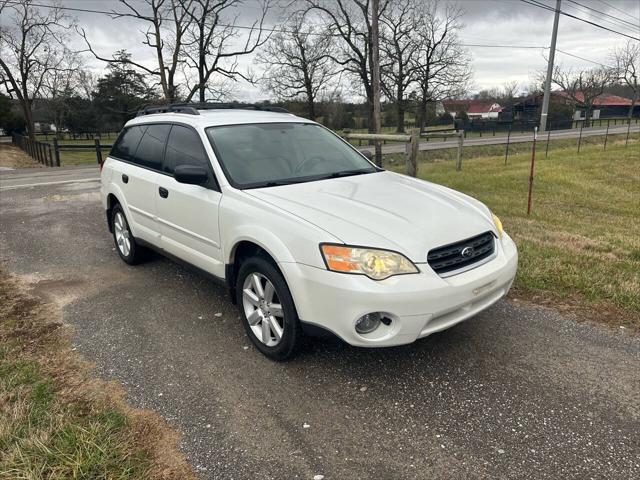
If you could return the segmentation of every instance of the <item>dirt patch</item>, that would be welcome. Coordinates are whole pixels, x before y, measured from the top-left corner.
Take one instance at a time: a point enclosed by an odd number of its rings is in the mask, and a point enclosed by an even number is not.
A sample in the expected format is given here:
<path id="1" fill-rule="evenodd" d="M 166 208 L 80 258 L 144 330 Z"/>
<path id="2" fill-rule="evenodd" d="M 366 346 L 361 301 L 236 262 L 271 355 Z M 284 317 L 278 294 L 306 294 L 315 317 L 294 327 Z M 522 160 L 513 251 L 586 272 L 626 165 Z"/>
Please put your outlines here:
<path id="1" fill-rule="evenodd" d="M 132 408 L 126 404 L 124 391 L 118 383 L 101 381 L 91 375 L 91 367 L 71 349 L 71 331 L 62 321 L 60 303 L 47 303 L 35 294 L 47 281 L 36 283 L 35 289 L 0 270 L 0 451 L 0 478 L 70 478 L 78 476 L 90 478 L 181 479 L 195 479 L 195 474 L 178 449 L 179 435 L 158 414 Z"/>
<path id="2" fill-rule="evenodd" d="M 40 168 L 44 166 L 33 159 L 20 149 L 12 145 L 0 144 L 0 167 L 17 168 Z"/>

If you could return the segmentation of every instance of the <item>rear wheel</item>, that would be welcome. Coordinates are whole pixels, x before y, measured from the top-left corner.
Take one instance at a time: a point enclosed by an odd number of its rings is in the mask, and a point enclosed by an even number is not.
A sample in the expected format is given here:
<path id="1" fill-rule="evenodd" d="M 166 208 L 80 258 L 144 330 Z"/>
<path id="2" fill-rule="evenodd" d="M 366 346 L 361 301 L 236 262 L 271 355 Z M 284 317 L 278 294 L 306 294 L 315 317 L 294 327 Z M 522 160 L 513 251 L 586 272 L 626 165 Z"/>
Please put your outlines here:
<path id="1" fill-rule="evenodd" d="M 261 257 L 253 257 L 244 261 L 240 268 L 236 284 L 237 302 L 240 308 L 244 326 L 247 334 L 258 349 L 265 355 L 275 360 L 282 361 L 291 358 L 299 348 L 302 335 L 301 328 L 292 298 L 285 280 L 277 268 L 267 260 Z"/>
<path id="2" fill-rule="evenodd" d="M 112 216 L 113 236 L 117 251 L 121 259 L 127 263 L 133 265 L 139 262 L 141 255 L 140 247 L 138 247 L 132 234 L 124 212 L 121 206 L 118 204 L 112 208 Z"/>

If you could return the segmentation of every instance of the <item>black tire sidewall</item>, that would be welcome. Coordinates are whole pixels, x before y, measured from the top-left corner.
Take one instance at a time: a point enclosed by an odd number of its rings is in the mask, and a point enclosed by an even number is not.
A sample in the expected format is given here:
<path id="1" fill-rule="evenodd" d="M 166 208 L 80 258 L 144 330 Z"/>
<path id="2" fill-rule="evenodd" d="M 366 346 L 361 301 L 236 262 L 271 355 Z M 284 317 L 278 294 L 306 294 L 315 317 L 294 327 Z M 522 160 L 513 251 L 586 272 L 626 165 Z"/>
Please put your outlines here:
<path id="1" fill-rule="evenodd" d="M 132 234 L 125 212 L 119 204 L 118 204 L 113 207 L 111 214 L 111 222 L 112 226 L 114 243 L 118 254 L 123 261 L 130 265 L 134 265 L 137 261 L 137 246 Z M 130 236 L 130 248 L 129 255 L 125 256 L 121 251 L 117 244 L 115 229 L 115 218 L 117 213 L 121 213 L 123 217 L 125 224 Z"/>
<path id="2" fill-rule="evenodd" d="M 278 269 L 266 259 L 259 257 L 252 257 L 243 262 L 238 273 L 236 284 L 237 303 L 240 309 L 241 317 L 246 333 L 260 352 L 272 359 L 282 361 L 289 359 L 297 353 L 301 342 L 302 331 L 291 293 L 284 278 Z M 265 276 L 274 286 L 284 313 L 284 325 L 282 339 L 276 346 L 270 347 L 261 342 L 254 334 L 248 322 L 244 311 L 243 300 L 243 287 L 246 277 L 253 273 L 259 273 Z"/>

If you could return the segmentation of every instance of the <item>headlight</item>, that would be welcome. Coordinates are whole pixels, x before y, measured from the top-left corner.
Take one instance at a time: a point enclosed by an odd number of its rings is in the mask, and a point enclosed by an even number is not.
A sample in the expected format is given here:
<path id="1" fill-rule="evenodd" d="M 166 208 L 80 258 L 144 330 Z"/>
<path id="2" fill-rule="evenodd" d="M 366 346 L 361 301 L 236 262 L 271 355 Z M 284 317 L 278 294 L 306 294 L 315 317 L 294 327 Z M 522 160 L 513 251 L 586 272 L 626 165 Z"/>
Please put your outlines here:
<path id="1" fill-rule="evenodd" d="M 391 251 L 358 247 L 330 244 L 322 244 L 320 248 L 326 265 L 329 270 L 342 273 L 363 274 L 374 280 L 382 280 L 395 275 L 418 273 L 416 266 L 402 254 Z"/>
<path id="2" fill-rule="evenodd" d="M 495 224 L 498 234 L 499 238 L 502 239 L 503 235 L 504 232 L 502 223 L 500 219 L 494 214 L 492 214 L 494 224 Z"/>

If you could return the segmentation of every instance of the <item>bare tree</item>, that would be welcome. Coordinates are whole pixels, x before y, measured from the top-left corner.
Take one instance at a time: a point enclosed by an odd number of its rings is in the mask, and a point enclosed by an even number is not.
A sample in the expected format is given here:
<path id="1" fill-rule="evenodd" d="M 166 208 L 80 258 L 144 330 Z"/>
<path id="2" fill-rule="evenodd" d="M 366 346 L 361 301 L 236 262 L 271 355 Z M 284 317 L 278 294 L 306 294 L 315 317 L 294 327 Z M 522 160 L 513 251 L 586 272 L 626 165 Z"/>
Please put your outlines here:
<path id="1" fill-rule="evenodd" d="M 289 19 L 278 33 L 274 34 L 257 57 L 257 62 L 264 66 L 264 71 L 259 80 L 262 84 L 264 89 L 275 94 L 278 98 L 287 99 L 303 98 L 307 105 L 307 116 L 312 119 L 316 119 L 316 111 L 315 104 L 318 97 L 335 75 L 335 66 L 331 60 L 332 50 L 332 37 L 322 33 L 318 27 L 308 22 L 304 14 L 299 12 Z"/>
<path id="2" fill-rule="evenodd" d="M 146 74 L 156 78 L 161 88 L 166 101 L 173 102 L 179 98 L 178 80 L 176 76 L 179 67 L 184 46 L 184 37 L 192 19 L 190 12 L 193 7 L 194 0 L 139 0 L 135 2 L 131 0 L 119 0 L 120 4 L 125 8 L 125 12 L 113 12 L 112 18 L 132 18 L 140 20 L 147 24 L 142 43 L 154 50 L 156 61 L 154 66 L 148 66 L 134 60 L 130 57 L 119 57 L 113 56 L 109 58 L 99 54 L 93 49 L 84 29 L 80 29 L 79 32 L 86 44 L 89 51 L 99 60 L 113 64 L 129 65 Z"/>
<path id="3" fill-rule="evenodd" d="M 260 14 L 248 29 L 245 40 L 240 40 L 240 31 L 237 25 L 239 12 L 248 3 L 243 0 L 182 0 L 183 2 L 190 1 L 190 8 L 186 8 L 190 21 L 182 60 L 188 68 L 197 71 L 197 81 L 188 87 L 185 101 L 190 101 L 198 92 L 199 102 L 205 102 L 208 89 L 217 97 L 221 92 L 216 87 L 225 84 L 217 79 L 212 79 L 213 74 L 234 81 L 240 78 L 249 81 L 249 77 L 238 70 L 238 58 L 252 54 L 269 39 L 268 31 L 263 27 L 270 5 L 270 0 L 262 0 L 258 2 Z"/>
<path id="4" fill-rule="evenodd" d="M 372 43 L 371 0 L 301 0 L 305 11 L 318 12 L 326 24 L 331 34 L 339 41 L 336 48 L 336 53 L 331 57 L 341 70 L 351 76 L 357 83 L 359 92 L 364 91 L 364 95 L 367 101 L 369 112 L 369 131 L 373 131 L 374 123 L 374 95 L 372 83 L 373 54 Z M 379 15 L 384 15 L 385 11 L 391 0 L 380 0 Z"/>
<path id="5" fill-rule="evenodd" d="M 634 108 L 640 96 L 640 90 L 638 82 L 638 77 L 640 74 L 640 43 L 630 40 L 623 47 L 616 49 L 612 53 L 612 57 L 614 66 L 615 78 L 617 81 L 629 87 L 632 92 L 632 101 L 628 114 L 629 120 L 633 115 Z"/>
<path id="6" fill-rule="evenodd" d="M 596 100 L 615 77 L 614 72 L 611 68 L 603 67 L 575 71 L 571 69 L 565 69 L 559 65 L 554 68 L 552 82 L 562 89 L 567 98 L 576 106 L 585 110 L 585 119 L 584 126 L 589 128 L 591 121 L 593 107 Z"/>
<path id="7" fill-rule="evenodd" d="M 46 98 L 47 108 L 49 115 L 49 119 L 56 127 L 56 134 L 59 135 L 65 125 L 65 120 L 71 108 L 70 99 L 78 94 L 82 89 L 82 81 L 84 69 L 81 56 L 76 52 L 67 52 L 63 57 L 58 68 L 53 71 L 47 76 L 43 85 L 43 94 Z"/>
<path id="8" fill-rule="evenodd" d="M 18 100 L 23 112 L 29 137 L 35 139 L 35 130 L 32 109 L 34 100 L 42 96 L 46 84 L 52 73 L 64 68 L 63 60 L 68 52 L 65 46 L 67 42 L 68 32 L 72 26 L 72 20 L 62 12 L 58 4 L 54 4 L 45 13 L 32 6 L 28 0 L 0 0 L 0 14 L 9 20 L 8 25 L 4 27 L 0 36 L 0 85 L 6 90 L 10 97 Z"/>
<path id="9" fill-rule="evenodd" d="M 421 130 L 426 126 L 427 106 L 429 102 L 451 98 L 462 95 L 466 90 L 472 75 L 471 64 L 469 56 L 465 49 L 459 44 L 458 33 L 462 27 L 460 20 L 462 13 L 458 7 L 449 5 L 442 11 L 436 1 L 427 5 L 422 5 L 422 10 L 419 14 L 422 19 L 416 32 L 420 46 L 412 61 L 416 72 L 417 80 L 417 92 L 419 100 L 417 115 L 417 121 Z"/>
<path id="10" fill-rule="evenodd" d="M 382 87 L 385 94 L 391 101 L 395 103 L 397 116 L 397 132 L 405 132 L 405 123 L 406 95 L 410 87 L 416 80 L 417 65 L 413 58 L 418 54 L 420 46 L 417 33 L 421 20 L 414 0 L 397 0 L 392 2 L 381 17 L 382 30 L 381 39 L 381 50 L 384 59 L 381 64 L 382 82 Z"/>

